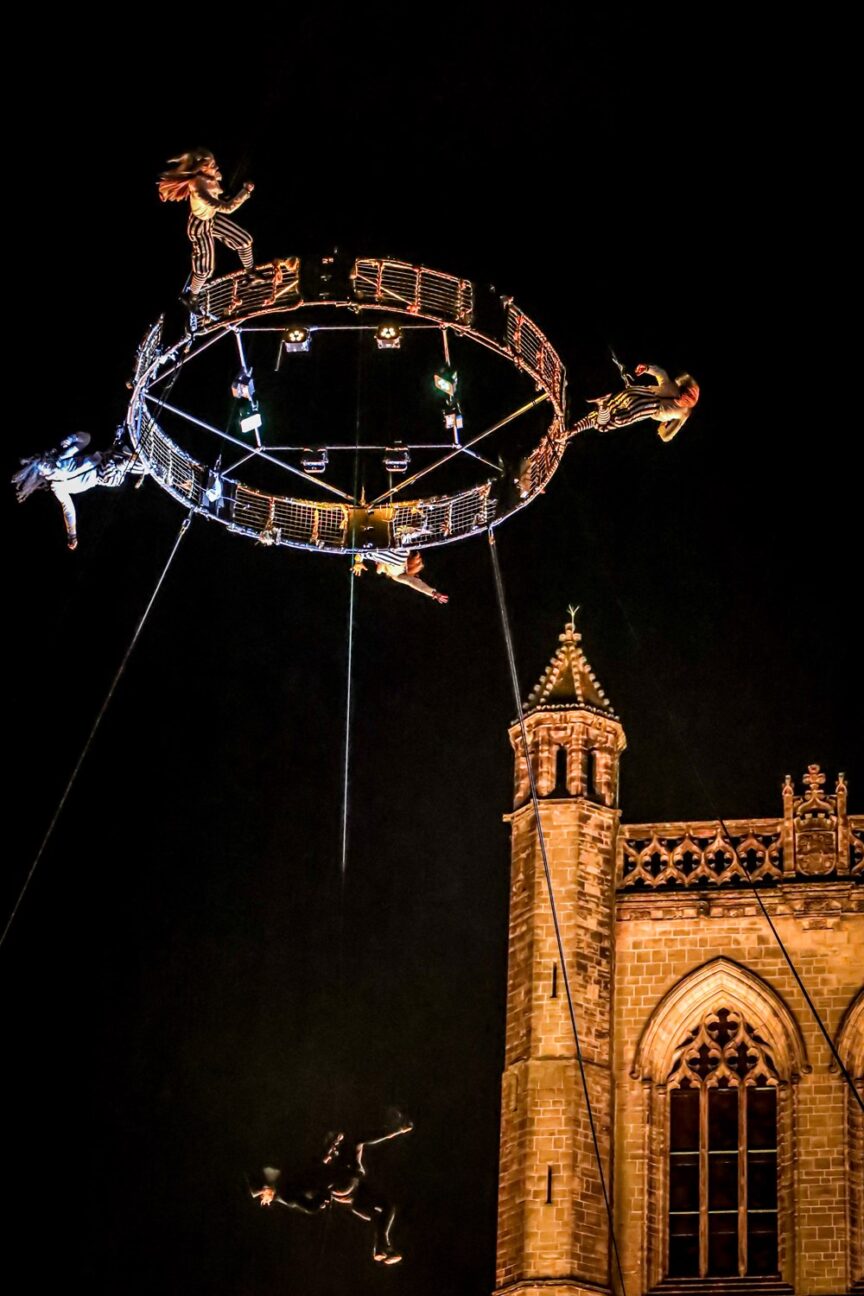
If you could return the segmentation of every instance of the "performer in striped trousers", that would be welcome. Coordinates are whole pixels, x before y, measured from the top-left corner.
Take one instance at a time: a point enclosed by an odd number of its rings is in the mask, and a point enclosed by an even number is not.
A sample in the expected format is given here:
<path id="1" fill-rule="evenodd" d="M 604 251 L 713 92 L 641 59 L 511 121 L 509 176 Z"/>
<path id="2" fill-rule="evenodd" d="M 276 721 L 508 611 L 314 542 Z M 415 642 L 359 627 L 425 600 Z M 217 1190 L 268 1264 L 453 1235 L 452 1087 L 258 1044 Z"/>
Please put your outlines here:
<path id="1" fill-rule="evenodd" d="M 192 247 L 192 270 L 188 289 L 183 298 L 184 304 L 192 311 L 199 307 L 201 290 L 212 276 L 214 267 L 214 241 L 218 240 L 238 253 L 242 266 L 248 271 L 254 271 L 252 236 L 228 217 L 249 198 L 254 186 L 248 181 L 232 199 L 222 197 L 221 175 L 214 156 L 209 150 L 197 149 L 170 160 L 171 169 L 164 172 L 158 182 L 160 198 L 164 201 L 184 201 L 188 198 L 190 205 L 187 233 Z"/>
<path id="2" fill-rule="evenodd" d="M 606 395 L 591 401 L 597 408 L 590 414 L 575 424 L 569 433 L 570 437 L 591 428 L 604 432 L 614 431 L 646 419 L 654 420 L 658 425 L 658 434 L 663 441 L 670 441 L 683 426 L 699 399 L 700 388 L 691 376 L 685 373 L 672 380 L 664 370 L 656 366 L 640 364 L 635 369 L 635 375 L 646 375 L 654 379 L 654 385 L 641 385 L 634 383 L 622 369 L 625 385 L 624 390 L 613 395 Z"/>

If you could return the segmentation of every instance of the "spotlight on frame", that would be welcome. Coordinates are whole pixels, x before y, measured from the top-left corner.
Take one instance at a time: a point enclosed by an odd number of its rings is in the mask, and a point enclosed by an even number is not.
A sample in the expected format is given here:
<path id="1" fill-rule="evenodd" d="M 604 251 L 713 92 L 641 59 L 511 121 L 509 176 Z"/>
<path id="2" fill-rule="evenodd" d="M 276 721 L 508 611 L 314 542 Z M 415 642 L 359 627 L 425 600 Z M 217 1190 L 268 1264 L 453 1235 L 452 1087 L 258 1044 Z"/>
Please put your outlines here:
<path id="1" fill-rule="evenodd" d="M 449 367 L 443 367 L 436 371 L 434 377 L 434 385 L 437 390 L 441 392 L 447 397 L 448 401 L 452 401 L 455 399 L 458 382 L 458 376 L 457 372 Z"/>
<path id="2" fill-rule="evenodd" d="M 306 473 L 313 474 L 320 474 L 324 473 L 328 465 L 328 453 L 326 448 L 317 450 L 306 450 L 301 454 L 300 461 L 301 467 Z"/>
<path id="3" fill-rule="evenodd" d="M 256 432 L 262 427 L 263 421 L 261 414 L 257 410 L 253 410 L 240 420 L 240 430 L 245 433 Z"/>
<path id="4" fill-rule="evenodd" d="M 403 447 L 396 447 L 385 452 L 383 459 L 383 465 L 386 471 L 390 473 L 403 473 L 407 470 L 410 460 L 409 451 Z"/>
<path id="5" fill-rule="evenodd" d="M 243 399 L 254 403 L 255 395 L 254 379 L 251 371 L 242 369 L 234 380 L 231 388 L 232 394 L 235 399 Z"/>
<path id="6" fill-rule="evenodd" d="M 446 409 L 444 418 L 445 428 L 453 433 L 454 439 L 458 438 L 459 433 L 463 427 L 463 416 L 460 408 L 458 404 L 454 404 Z"/>
<path id="7" fill-rule="evenodd" d="M 391 321 L 385 321 L 378 325 L 375 331 L 375 339 L 378 349 L 400 349 L 403 336 L 401 327 Z"/>
<path id="8" fill-rule="evenodd" d="M 291 325 L 282 333 L 282 340 L 286 352 L 293 353 L 308 352 L 311 345 L 311 333 L 309 329 L 300 325 Z"/>

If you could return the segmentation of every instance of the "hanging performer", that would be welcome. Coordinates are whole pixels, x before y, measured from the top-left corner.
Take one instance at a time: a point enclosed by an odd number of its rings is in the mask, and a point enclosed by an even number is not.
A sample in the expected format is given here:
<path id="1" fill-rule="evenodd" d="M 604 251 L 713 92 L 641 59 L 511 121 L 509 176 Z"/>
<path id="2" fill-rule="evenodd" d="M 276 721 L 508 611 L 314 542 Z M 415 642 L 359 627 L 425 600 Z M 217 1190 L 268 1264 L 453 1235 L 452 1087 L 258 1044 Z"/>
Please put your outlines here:
<path id="1" fill-rule="evenodd" d="M 143 475 L 147 469 L 133 450 L 116 439 L 113 449 L 85 454 L 91 439 L 89 433 L 81 432 L 66 437 L 57 449 L 22 460 L 22 468 L 11 477 L 19 503 L 23 503 L 35 490 L 49 488 L 61 505 L 66 529 L 68 549 L 75 550 L 78 545 L 76 511 L 72 497 L 96 487 L 120 487 L 130 472 L 134 475 Z"/>
<path id="2" fill-rule="evenodd" d="M 366 1181 L 366 1169 L 363 1160 L 365 1149 L 411 1132 L 414 1127 L 410 1119 L 401 1118 L 397 1128 L 352 1143 L 342 1131 L 332 1136 L 323 1162 L 327 1169 L 327 1187 L 330 1203 L 349 1207 L 355 1216 L 373 1224 L 373 1260 L 388 1265 L 394 1265 L 402 1261 L 402 1254 L 392 1245 L 391 1232 L 396 1213 L 395 1207 Z"/>
<path id="3" fill-rule="evenodd" d="M 662 440 L 668 442 L 680 431 L 699 399 L 700 388 L 691 376 L 685 373 L 672 380 L 664 370 L 656 366 L 639 364 L 634 373 L 655 379 L 652 385 L 637 385 L 619 363 L 619 368 L 625 383 L 624 390 L 613 395 L 607 395 L 590 401 L 598 408 L 574 425 L 568 436 L 572 436 L 591 428 L 604 432 L 615 431 L 646 419 L 651 419 L 658 424 L 658 434 Z"/>
<path id="4" fill-rule="evenodd" d="M 251 196 L 254 185 L 247 181 L 232 199 L 222 197 L 221 176 L 213 153 L 205 149 L 196 149 L 169 160 L 172 168 L 163 172 L 158 182 L 159 194 L 162 201 L 181 202 L 188 198 L 191 207 L 186 230 L 192 246 L 192 267 L 190 281 L 180 300 L 192 313 L 201 311 L 200 293 L 212 276 L 214 267 L 214 239 L 218 240 L 238 253 L 243 268 L 255 278 L 252 236 L 228 217 Z"/>
<path id="5" fill-rule="evenodd" d="M 396 1213 L 395 1207 L 368 1181 L 364 1158 L 365 1149 L 411 1132 L 414 1128 L 412 1120 L 399 1116 L 398 1127 L 352 1143 L 343 1131 L 329 1135 L 323 1160 L 324 1170 L 323 1188 L 280 1194 L 276 1187 L 282 1172 L 272 1167 L 264 1167 L 264 1187 L 250 1193 L 263 1208 L 276 1203 L 311 1215 L 331 1205 L 347 1206 L 356 1217 L 373 1224 L 373 1259 L 381 1264 L 394 1265 L 402 1261 L 402 1254 L 392 1245 L 391 1232 Z"/>
<path id="6" fill-rule="evenodd" d="M 418 576 L 423 567 L 423 558 L 418 552 L 401 549 L 393 550 L 369 550 L 355 554 L 352 572 L 356 577 L 363 574 L 365 561 L 372 562 L 378 574 L 410 587 L 442 604 L 446 604 L 449 600 L 447 595 L 436 590 Z"/>
<path id="7" fill-rule="evenodd" d="M 329 1205 L 329 1198 L 326 1192 L 319 1190 L 313 1190 L 289 1194 L 284 1188 L 285 1196 L 276 1188 L 282 1173 L 279 1169 L 267 1166 L 263 1168 L 264 1184 L 257 1192 L 250 1187 L 251 1196 L 263 1207 L 268 1207 L 275 1203 L 308 1214 L 315 1214 Z"/>

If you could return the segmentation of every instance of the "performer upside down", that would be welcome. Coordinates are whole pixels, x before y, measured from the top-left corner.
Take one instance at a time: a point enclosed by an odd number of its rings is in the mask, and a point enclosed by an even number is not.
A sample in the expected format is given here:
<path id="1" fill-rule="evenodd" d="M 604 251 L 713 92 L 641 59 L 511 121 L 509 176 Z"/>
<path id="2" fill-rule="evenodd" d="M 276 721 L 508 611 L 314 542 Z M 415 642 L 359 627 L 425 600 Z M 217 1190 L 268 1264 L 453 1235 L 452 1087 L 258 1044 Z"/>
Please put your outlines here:
<path id="1" fill-rule="evenodd" d="M 446 604 L 449 600 L 449 596 L 438 591 L 420 578 L 419 573 L 424 567 L 422 556 L 418 552 L 401 549 L 393 550 L 369 550 L 355 555 L 352 571 L 355 576 L 363 575 L 365 561 L 373 563 L 378 574 L 414 589 L 441 604 Z"/>

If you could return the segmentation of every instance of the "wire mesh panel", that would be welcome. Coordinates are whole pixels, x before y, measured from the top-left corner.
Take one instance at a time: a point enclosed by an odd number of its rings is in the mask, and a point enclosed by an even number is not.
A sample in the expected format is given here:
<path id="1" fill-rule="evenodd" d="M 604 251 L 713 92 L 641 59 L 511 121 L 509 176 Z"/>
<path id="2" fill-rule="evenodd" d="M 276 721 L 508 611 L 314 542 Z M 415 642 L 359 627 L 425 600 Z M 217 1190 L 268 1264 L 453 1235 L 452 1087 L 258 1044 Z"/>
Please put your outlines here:
<path id="1" fill-rule="evenodd" d="M 162 430 L 153 418 L 142 408 L 137 445 L 140 458 L 154 478 L 182 502 L 201 507 L 207 470 L 173 442 Z"/>
<path id="2" fill-rule="evenodd" d="M 521 463 L 518 479 L 520 497 L 525 500 L 532 498 L 544 487 L 558 466 L 567 444 L 567 437 L 560 420 L 556 419 L 549 431 L 542 439 L 539 444 Z"/>
<path id="3" fill-rule="evenodd" d="M 492 482 L 487 483 L 454 496 L 400 504 L 395 506 L 392 523 L 393 541 L 400 546 L 413 546 L 434 541 L 442 541 L 470 534 L 487 527 L 495 518 L 497 503 L 491 493 Z"/>
<path id="4" fill-rule="evenodd" d="M 352 274 L 355 295 L 358 300 L 397 307 L 410 313 L 425 314 L 467 325 L 473 320 L 474 295 L 472 282 L 439 272 L 401 262 L 368 258 L 356 260 Z"/>
<path id="5" fill-rule="evenodd" d="M 133 378 L 134 383 L 140 382 L 143 376 L 155 362 L 161 353 L 162 337 L 164 317 L 160 318 L 148 332 L 139 347 L 137 352 Z"/>
<path id="6" fill-rule="evenodd" d="M 210 281 L 200 293 L 206 315 L 218 321 L 241 312 L 246 315 L 282 305 L 295 304 L 299 299 L 299 258 L 280 259 L 255 269 L 256 278 L 251 280 L 244 269 Z"/>
<path id="7" fill-rule="evenodd" d="M 563 415 L 565 392 L 565 372 L 563 364 L 549 341 L 531 320 L 511 302 L 507 308 L 506 327 L 506 339 L 511 351 L 549 394 L 559 415 Z"/>
<path id="8" fill-rule="evenodd" d="M 342 504 L 322 504 L 271 495 L 253 490 L 239 483 L 228 483 L 233 488 L 233 505 L 231 517 L 233 528 L 255 536 L 264 543 L 271 544 L 298 545 L 339 550 L 345 548 L 345 537 L 348 521 L 348 509 Z"/>

